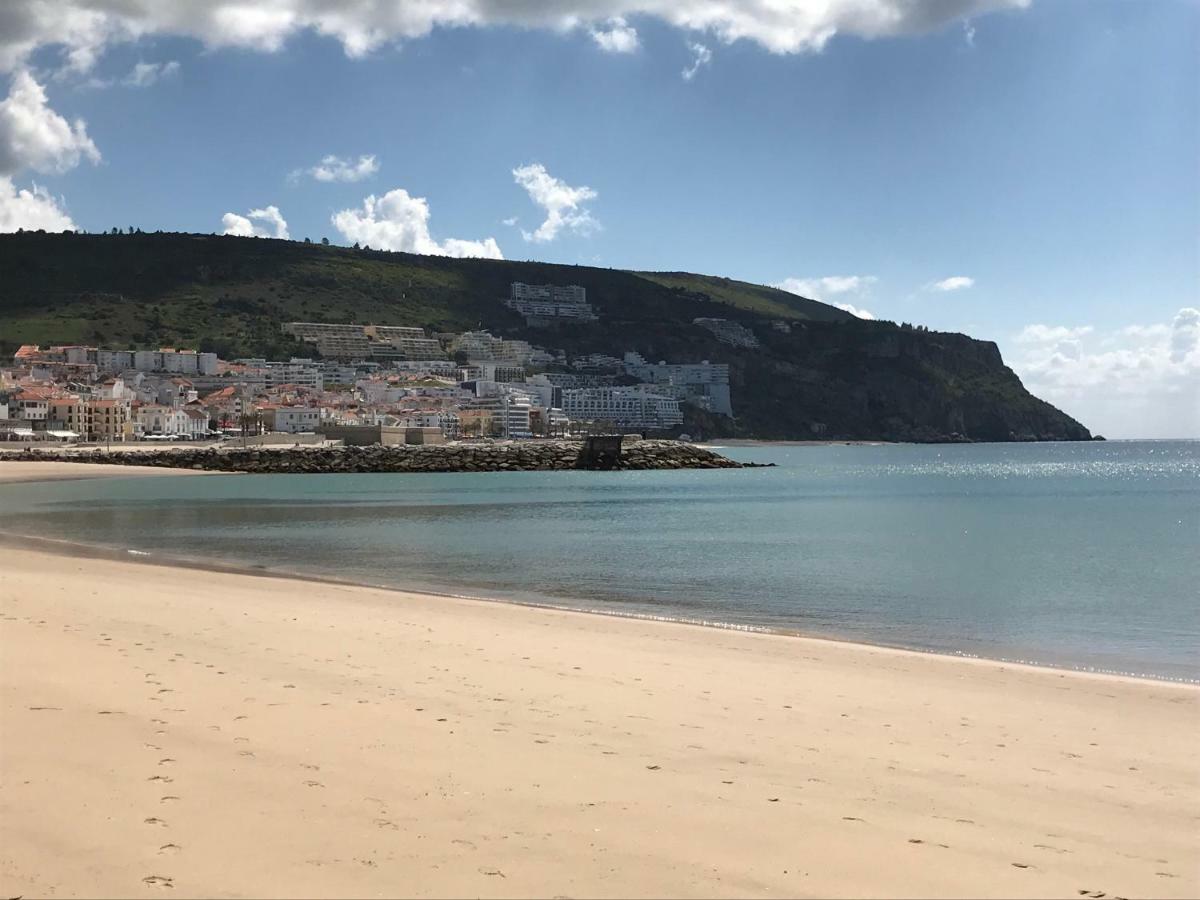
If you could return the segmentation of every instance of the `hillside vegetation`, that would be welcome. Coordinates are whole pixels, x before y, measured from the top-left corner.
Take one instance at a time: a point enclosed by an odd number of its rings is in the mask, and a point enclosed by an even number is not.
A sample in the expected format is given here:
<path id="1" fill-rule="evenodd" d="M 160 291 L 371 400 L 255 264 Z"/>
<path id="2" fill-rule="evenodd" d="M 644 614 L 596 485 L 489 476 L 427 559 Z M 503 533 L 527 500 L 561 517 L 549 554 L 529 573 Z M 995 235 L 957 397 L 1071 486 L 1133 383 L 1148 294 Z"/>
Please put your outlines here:
<path id="1" fill-rule="evenodd" d="M 415 325 L 437 332 L 482 328 L 570 353 L 639 351 L 650 360 L 729 362 L 736 421 L 694 413 L 687 427 L 717 436 L 926 440 L 1088 439 L 1087 428 L 1027 392 L 991 342 L 858 319 L 834 307 L 769 287 L 690 273 L 644 273 L 543 263 L 430 257 L 274 240 L 186 234 L 63 235 L 24 233 L 0 236 L 0 353 L 9 353 L 22 343 L 87 343 L 110 347 L 194 346 L 229 357 L 311 355 L 311 348 L 294 344 L 280 332 L 281 323 L 294 320 Z M 531 329 L 502 303 L 512 281 L 582 285 L 601 314 L 599 323 L 555 329 Z M 755 331 L 763 347 L 748 351 L 723 344 L 691 321 L 700 316 L 735 319 Z M 790 334 L 772 326 L 787 321 Z"/>

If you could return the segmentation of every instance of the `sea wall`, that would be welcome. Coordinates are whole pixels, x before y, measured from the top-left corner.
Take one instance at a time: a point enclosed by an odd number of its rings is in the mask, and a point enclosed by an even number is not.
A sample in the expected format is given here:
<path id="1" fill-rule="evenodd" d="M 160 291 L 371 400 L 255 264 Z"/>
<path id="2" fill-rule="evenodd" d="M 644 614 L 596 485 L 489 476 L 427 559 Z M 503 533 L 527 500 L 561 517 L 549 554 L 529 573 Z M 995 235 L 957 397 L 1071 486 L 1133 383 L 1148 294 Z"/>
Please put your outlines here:
<path id="1" fill-rule="evenodd" d="M 7 459 L 84 462 L 230 472 L 275 473 L 470 472 L 560 470 L 584 468 L 582 441 L 524 441 L 508 443 L 342 447 L 235 448 L 209 449 L 174 448 L 157 450 L 37 450 L 0 454 L 0 461 Z M 740 468 L 744 465 L 704 448 L 676 441 L 645 440 L 625 445 L 615 468 L 631 470 L 709 468 Z"/>

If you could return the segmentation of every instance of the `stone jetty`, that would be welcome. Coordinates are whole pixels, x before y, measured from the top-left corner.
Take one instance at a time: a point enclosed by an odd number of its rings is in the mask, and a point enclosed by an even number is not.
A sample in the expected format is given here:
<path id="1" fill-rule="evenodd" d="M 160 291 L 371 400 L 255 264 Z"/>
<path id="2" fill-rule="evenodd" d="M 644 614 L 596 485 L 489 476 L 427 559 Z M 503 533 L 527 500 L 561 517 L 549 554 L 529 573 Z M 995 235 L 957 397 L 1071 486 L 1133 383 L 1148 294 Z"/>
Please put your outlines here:
<path id="1" fill-rule="evenodd" d="M 533 440 L 516 442 L 478 443 L 453 443 L 440 445 L 272 447 L 176 448 L 105 451 L 101 449 L 37 450 L 0 454 L 0 459 L 83 462 L 243 473 L 292 473 L 477 472 L 566 470 L 589 468 L 584 441 L 558 440 Z M 745 465 L 704 448 L 683 442 L 664 440 L 644 440 L 624 444 L 611 469 L 629 470 L 741 468 Z"/>

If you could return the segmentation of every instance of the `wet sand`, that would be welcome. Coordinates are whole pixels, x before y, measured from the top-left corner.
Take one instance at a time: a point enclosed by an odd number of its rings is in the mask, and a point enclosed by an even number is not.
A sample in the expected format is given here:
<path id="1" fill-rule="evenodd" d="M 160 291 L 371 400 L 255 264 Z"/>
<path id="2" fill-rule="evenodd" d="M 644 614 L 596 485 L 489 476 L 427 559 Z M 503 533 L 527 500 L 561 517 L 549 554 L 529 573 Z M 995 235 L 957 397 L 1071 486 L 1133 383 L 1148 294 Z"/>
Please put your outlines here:
<path id="1" fill-rule="evenodd" d="M 5 896 L 1026 896 L 1193 896 L 1200 892 L 1200 690 L 1192 686 L 1042 669 L 824 641 L 583 614 L 332 584 L 64 555 L 0 544 L 0 715 L 0 892 Z"/>

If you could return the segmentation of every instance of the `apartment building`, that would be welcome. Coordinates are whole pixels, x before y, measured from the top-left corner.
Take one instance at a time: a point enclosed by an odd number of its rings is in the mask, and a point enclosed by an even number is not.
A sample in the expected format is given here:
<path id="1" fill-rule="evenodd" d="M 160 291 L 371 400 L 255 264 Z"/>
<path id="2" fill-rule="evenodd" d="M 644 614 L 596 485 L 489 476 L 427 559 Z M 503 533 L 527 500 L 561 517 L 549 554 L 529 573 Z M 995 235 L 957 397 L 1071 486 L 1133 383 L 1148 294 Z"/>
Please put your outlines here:
<path id="1" fill-rule="evenodd" d="M 446 355 L 439 341 L 426 335 L 424 329 L 418 327 L 299 322 L 291 322 L 283 325 L 283 331 L 298 339 L 315 345 L 322 357 L 348 360 L 363 359 L 402 360 L 434 360 L 445 359 Z"/>
<path id="2" fill-rule="evenodd" d="M 654 393 L 642 386 L 631 387 L 607 387 L 566 390 L 562 392 L 563 411 L 572 421 L 612 422 L 619 428 L 651 430 L 664 430 L 683 423 L 680 400 Z"/>
<path id="3" fill-rule="evenodd" d="M 679 393 L 663 392 L 694 402 L 698 405 L 715 413 L 729 416 L 733 415 L 729 382 L 729 365 L 722 363 L 711 363 L 707 360 L 697 363 L 669 364 L 664 361 L 654 364 L 649 363 L 637 352 L 627 352 L 624 357 L 623 365 L 626 373 L 646 383 L 680 388 Z"/>
<path id="4" fill-rule="evenodd" d="M 67 395 L 50 399 L 47 424 L 47 429 L 65 430 L 81 435 L 87 435 L 87 424 L 86 401 L 76 395 Z"/>
<path id="5" fill-rule="evenodd" d="M 422 328 L 412 327 L 371 325 L 365 326 L 364 330 L 368 337 L 377 343 L 372 356 L 381 356 L 379 345 L 389 345 L 399 352 L 399 359 L 416 361 L 446 359 L 446 353 L 437 339 L 428 337 Z"/>
<path id="6" fill-rule="evenodd" d="M 134 432 L 131 405 L 128 399 L 108 399 L 100 398 L 85 400 L 85 412 L 84 431 L 89 441 L 100 442 L 121 442 L 132 440 Z"/>
<path id="7" fill-rule="evenodd" d="M 215 375 L 218 370 L 218 358 L 215 353 L 165 348 L 158 350 L 107 350 L 83 346 L 61 347 L 66 362 L 74 366 L 95 365 L 99 372 L 109 374 L 133 370 L 144 372 L 158 372 L 188 375 Z"/>
<path id="8" fill-rule="evenodd" d="M 262 375 L 261 388 L 271 388 L 286 385 L 296 385 L 318 391 L 323 390 L 325 376 L 322 367 L 312 359 L 292 357 L 288 362 L 266 360 L 261 358 L 245 358 L 237 360 L 236 364 L 243 366 Z"/>
<path id="9" fill-rule="evenodd" d="M 595 321 L 598 317 L 586 299 L 586 289 L 577 285 L 532 285 L 514 281 L 510 287 L 510 297 L 504 301 L 507 306 L 523 316 L 529 325 Z"/>

